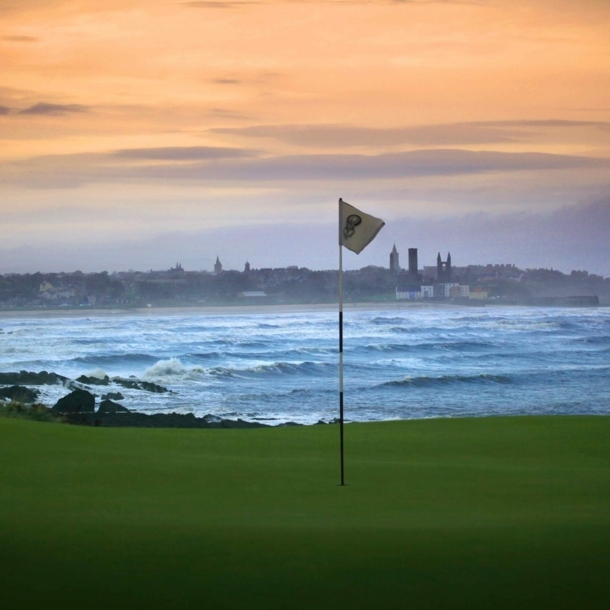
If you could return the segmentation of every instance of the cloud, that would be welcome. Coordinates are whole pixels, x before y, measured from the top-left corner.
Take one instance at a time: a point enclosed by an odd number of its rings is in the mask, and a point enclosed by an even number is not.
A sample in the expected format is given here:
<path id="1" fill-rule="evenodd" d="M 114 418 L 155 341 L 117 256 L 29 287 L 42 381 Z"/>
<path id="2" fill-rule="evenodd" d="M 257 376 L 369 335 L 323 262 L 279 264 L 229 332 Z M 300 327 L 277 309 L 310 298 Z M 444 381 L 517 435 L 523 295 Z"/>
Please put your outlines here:
<path id="1" fill-rule="evenodd" d="M 219 78 L 212 81 L 217 84 L 225 84 L 229 85 L 240 84 L 241 82 L 240 80 L 229 78 Z"/>
<path id="2" fill-rule="evenodd" d="M 1 39 L 6 41 L 15 42 L 36 42 L 40 40 L 39 38 L 30 36 L 20 35 L 16 35 L 12 36 L 2 36 Z"/>
<path id="3" fill-rule="evenodd" d="M 200 1 L 183 2 L 182 5 L 191 8 L 214 9 L 230 9 L 259 4 L 263 2 L 252 1 L 254 2 L 234 1 L 206 1 L 202 0 Z"/>
<path id="4" fill-rule="evenodd" d="M 18 114 L 35 115 L 52 115 L 50 116 L 77 113 L 83 113 L 88 111 L 90 107 L 76 104 L 69 104 L 65 105 L 61 104 L 54 104 L 41 102 L 20 111 Z"/>
<path id="5" fill-rule="evenodd" d="M 195 146 L 193 147 L 166 147 L 150 148 L 124 149 L 114 152 L 111 156 L 127 159 L 142 160 L 183 161 L 224 159 L 250 157 L 255 155 L 256 151 L 234 148 Z"/>
<path id="6" fill-rule="evenodd" d="M 10 113 L 10 108 L 9 108 L 5 106 L 0 106 L 0 116 L 2 115 L 6 115 Z"/>
<path id="7" fill-rule="evenodd" d="M 360 180 L 452 175 L 469 175 L 487 172 L 514 172 L 518 171 L 605 168 L 610 167 L 610 160 L 570 155 L 559 155 L 539 153 L 508 153 L 485 151 L 479 152 L 449 149 L 437 149 L 384 154 L 372 156 L 362 155 L 299 155 L 254 159 L 213 165 L 165 166 L 141 169 L 151 178 L 176 179 L 203 179 L 256 181 L 343 180 Z"/>
<path id="8" fill-rule="evenodd" d="M 602 130 L 610 130 L 610 123 L 606 122 L 547 120 L 549 121 L 517 121 L 471 122 L 429 125 L 400 128 L 373 128 L 342 125 L 264 125 L 238 128 L 217 128 L 209 131 L 216 133 L 235 135 L 248 138 L 269 138 L 300 146 L 331 147 L 392 146 L 402 145 L 435 146 L 476 145 L 523 142 L 531 140 L 534 135 L 532 129 L 571 128 L 591 127 Z"/>
<path id="9" fill-rule="evenodd" d="M 260 152 L 246 149 L 203 147 L 166 147 L 149 149 L 128 149 L 105 154 L 52 155 L 0 165 L 0 182 L 18 184 L 31 188 L 69 188 L 91 183 L 112 183 L 139 182 L 152 184 L 160 180 L 178 182 L 211 182 L 247 185 L 274 182 L 284 184 L 326 181 L 362 183 L 368 180 L 379 180 L 445 176 L 473 176 L 479 174 L 505 174 L 513 172 L 523 172 L 596 169 L 605 170 L 610 167 L 610 159 L 570 155 L 535 153 L 513 153 L 451 149 L 435 149 L 375 155 L 319 154 L 264 157 Z M 124 160 L 167 161 L 163 163 L 133 165 L 120 162 Z M 193 161 L 186 165 L 179 161 Z"/>

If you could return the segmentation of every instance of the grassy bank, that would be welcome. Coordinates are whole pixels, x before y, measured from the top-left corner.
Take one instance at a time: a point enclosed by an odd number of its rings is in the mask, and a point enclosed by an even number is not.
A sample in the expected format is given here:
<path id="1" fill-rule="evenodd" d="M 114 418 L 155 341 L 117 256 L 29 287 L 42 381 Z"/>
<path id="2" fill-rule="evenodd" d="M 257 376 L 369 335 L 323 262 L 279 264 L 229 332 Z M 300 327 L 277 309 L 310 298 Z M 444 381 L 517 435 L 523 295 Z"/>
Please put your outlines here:
<path id="1" fill-rule="evenodd" d="M 437 420 L 350 425 L 346 429 L 347 488 L 338 487 L 337 426 L 251 430 L 168 430 L 87 428 L 0 418 L 0 595 L 4 607 L 163 608 L 380 608 L 606 608 L 610 590 L 610 418 L 544 417 Z"/>

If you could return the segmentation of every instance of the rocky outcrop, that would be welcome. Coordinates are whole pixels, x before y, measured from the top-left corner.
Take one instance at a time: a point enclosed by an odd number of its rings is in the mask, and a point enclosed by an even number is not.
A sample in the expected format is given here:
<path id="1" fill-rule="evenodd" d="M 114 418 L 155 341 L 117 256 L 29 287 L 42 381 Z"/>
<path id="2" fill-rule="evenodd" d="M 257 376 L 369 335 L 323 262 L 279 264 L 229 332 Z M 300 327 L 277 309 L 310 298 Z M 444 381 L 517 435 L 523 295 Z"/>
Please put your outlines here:
<path id="1" fill-rule="evenodd" d="M 227 429 L 258 428 L 269 427 L 268 425 L 256 422 L 249 422 L 241 419 L 233 420 L 220 418 L 210 415 L 198 418 L 193 414 L 165 413 L 145 414 L 130 411 L 118 403 L 104 404 L 112 401 L 104 401 L 96 413 L 74 413 L 65 415 L 65 419 L 68 423 L 84 425 L 107 427 L 136 427 L 159 428 L 220 428 Z"/>
<path id="2" fill-rule="evenodd" d="M 109 384 L 110 380 L 108 376 L 101 378 L 92 376 L 82 375 L 75 380 L 78 382 L 89 385 L 103 385 L 105 386 Z"/>
<path id="3" fill-rule="evenodd" d="M 40 393 L 38 390 L 32 390 L 26 387 L 19 385 L 14 385 L 9 387 L 0 388 L 0 397 L 9 399 L 16 402 L 21 402 L 30 404 L 35 402 Z"/>
<path id="4" fill-rule="evenodd" d="M 104 415 L 118 413 L 131 413 L 128 409 L 122 405 L 111 400 L 106 399 L 101 402 L 97 412 L 95 412 L 99 415 Z"/>
<path id="5" fill-rule="evenodd" d="M 23 370 L 19 372 L 12 372 L 0 373 L 0 385 L 62 385 L 70 379 L 52 372 L 42 371 L 38 373 Z"/>
<path id="6" fill-rule="evenodd" d="M 165 393 L 170 391 L 166 388 L 154 383 L 145 381 L 140 381 L 140 388 L 146 391 L 156 393 Z"/>
<path id="7" fill-rule="evenodd" d="M 101 400 L 109 400 L 113 401 L 116 400 L 123 400 L 124 396 L 119 392 L 108 392 L 107 394 L 103 394 L 101 398 L 103 399 Z"/>
<path id="8" fill-rule="evenodd" d="M 111 381 L 114 383 L 129 389 L 138 389 L 156 393 L 169 393 L 170 391 L 164 387 L 151 382 L 144 381 L 140 381 L 136 378 L 131 378 L 113 377 Z"/>
<path id="9" fill-rule="evenodd" d="M 86 390 L 77 389 L 60 399 L 52 408 L 53 411 L 63 414 L 83 414 L 94 413 L 95 407 L 95 396 Z"/>

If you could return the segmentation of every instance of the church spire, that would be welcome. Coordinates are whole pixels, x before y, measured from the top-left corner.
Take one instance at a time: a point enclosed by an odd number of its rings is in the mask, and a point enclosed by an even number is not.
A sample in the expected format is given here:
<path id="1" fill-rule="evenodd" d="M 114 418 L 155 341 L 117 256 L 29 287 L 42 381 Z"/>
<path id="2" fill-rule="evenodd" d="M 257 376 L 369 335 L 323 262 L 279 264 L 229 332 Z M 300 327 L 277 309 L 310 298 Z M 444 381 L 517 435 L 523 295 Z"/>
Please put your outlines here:
<path id="1" fill-rule="evenodd" d="M 395 242 L 392 250 L 390 254 L 390 270 L 396 272 L 400 271 L 399 258 L 399 254 L 396 247 Z"/>

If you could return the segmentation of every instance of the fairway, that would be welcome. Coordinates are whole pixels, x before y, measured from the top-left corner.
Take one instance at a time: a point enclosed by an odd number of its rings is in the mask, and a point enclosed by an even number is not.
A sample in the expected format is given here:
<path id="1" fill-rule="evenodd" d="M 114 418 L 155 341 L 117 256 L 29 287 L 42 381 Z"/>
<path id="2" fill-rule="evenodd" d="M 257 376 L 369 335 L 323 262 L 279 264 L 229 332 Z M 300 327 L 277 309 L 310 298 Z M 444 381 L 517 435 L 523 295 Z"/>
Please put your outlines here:
<path id="1" fill-rule="evenodd" d="M 346 425 L 346 487 L 338 487 L 338 428 L 334 425 L 241 430 L 105 429 L 0 419 L 0 598 L 3 608 L 283 608 L 310 609 L 607 608 L 610 591 L 610 417 L 517 417 L 513 418 L 446 419 Z"/>

